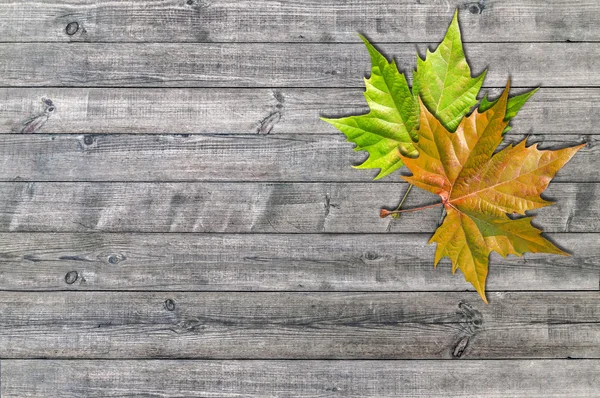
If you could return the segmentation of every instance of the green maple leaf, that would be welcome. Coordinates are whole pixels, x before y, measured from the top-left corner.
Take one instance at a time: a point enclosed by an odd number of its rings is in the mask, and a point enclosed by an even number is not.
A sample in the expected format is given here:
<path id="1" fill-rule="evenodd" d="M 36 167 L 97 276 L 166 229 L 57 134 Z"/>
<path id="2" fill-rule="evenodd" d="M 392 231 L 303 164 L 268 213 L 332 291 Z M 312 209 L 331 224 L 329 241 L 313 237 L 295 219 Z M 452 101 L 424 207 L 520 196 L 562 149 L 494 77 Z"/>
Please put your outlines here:
<path id="1" fill-rule="evenodd" d="M 447 130 L 454 131 L 462 119 L 477 103 L 477 96 L 480 90 L 487 71 L 472 79 L 470 67 L 464 54 L 457 10 L 443 40 L 433 53 L 428 50 L 424 60 L 417 56 L 417 68 L 414 75 L 413 90 L 415 98 L 419 96 L 428 109 L 442 124 Z M 523 94 L 508 99 L 507 109 L 505 120 L 510 121 L 527 101 L 537 90 L 537 88 Z M 488 102 L 486 93 L 480 104 L 478 111 L 482 112 L 492 107 L 497 101 Z M 415 99 L 415 106 L 420 106 Z M 507 126 L 506 132 L 511 129 Z"/>
<path id="2" fill-rule="evenodd" d="M 450 131 L 455 130 L 461 120 L 477 102 L 477 98 L 487 71 L 474 78 L 471 77 L 471 70 L 464 54 L 458 20 L 458 12 L 456 12 L 443 40 L 433 53 L 428 50 L 425 59 L 417 58 L 417 68 L 414 75 L 413 89 L 415 97 L 419 96 L 430 112 Z"/>
<path id="3" fill-rule="evenodd" d="M 418 155 L 411 138 L 415 138 L 420 109 L 417 98 L 420 96 L 426 107 L 448 130 L 453 131 L 462 119 L 477 103 L 477 96 L 481 88 L 486 72 L 473 78 L 464 54 L 458 20 L 458 12 L 456 12 L 443 40 L 434 52 L 427 51 L 426 59 L 418 58 L 414 79 L 412 93 L 403 74 L 399 72 L 394 61 L 389 62 L 367 39 L 361 36 L 369 52 L 372 63 L 371 76 L 365 80 L 366 90 L 364 94 L 370 110 L 367 114 L 336 119 L 322 118 L 345 134 L 349 141 L 356 144 L 355 151 L 368 151 L 369 156 L 365 162 L 355 167 L 359 169 L 381 169 L 375 180 L 385 177 L 403 166 L 399 151 L 405 156 L 414 157 Z M 509 99 L 506 117 L 509 121 L 536 90 Z M 490 108 L 495 102 L 489 102 L 485 96 L 480 106 Z"/>
<path id="4" fill-rule="evenodd" d="M 337 119 L 322 119 L 338 128 L 347 136 L 348 140 L 356 144 L 355 151 L 366 150 L 370 155 L 364 163 L 355 167 L 360 169 L 377 168 L 381 169 L 375 179 L 383 178 L 403 166 L 398 151 L 399 146 L 404 145 L 406 154 L 416 155 L 412 142 L 410 134 L 414 134 L 417 125 L 418 111 L 415 100 L 410 90 L 404 74 L 399 72 L 394 61 L 390 62 L 369 43 L 367 39 L 361 36 L 370 54 L 372 63 L 371 77 L 365 80 L 366 91 L 364 95 L 371 111 L 364 115 L 346 117 Z"/>

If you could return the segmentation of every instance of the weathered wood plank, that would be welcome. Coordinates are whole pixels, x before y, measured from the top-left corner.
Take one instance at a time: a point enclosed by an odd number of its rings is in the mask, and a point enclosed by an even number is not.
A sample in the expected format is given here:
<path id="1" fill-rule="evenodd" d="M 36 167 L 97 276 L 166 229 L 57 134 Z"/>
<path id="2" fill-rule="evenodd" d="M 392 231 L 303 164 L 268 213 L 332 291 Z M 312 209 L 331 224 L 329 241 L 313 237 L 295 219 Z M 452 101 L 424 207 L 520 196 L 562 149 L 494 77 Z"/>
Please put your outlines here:
<path id="1" fill-rule="evenodd" d="M 366 152 L 353 152 L 354 145 L 339 133 L 332 135 L 215 135 L 68 135 L 22 134 L 0 135 L 0 157 L 2 164 L 0 171 L 0 181 L 260 181 L 310 182 L 315 181 L 371 181 L 379 170 L 357 170 L 349 166 L 362 163 L 366 156 Z M 600 182 L 600 169 L 596 167 L 600 158 L 600 146 L 596 145 L 600 136 L 529 136 L 529 143 L 542 142 L 542 148 L 557 148 L 587 142 L 588 146 L 580 151 L 556 176 L 556 181 Z M 505 141 L 515 143 L 520 141 L 525 136 L 514 134 L 507 134 Z M 394 182 L 400 178 L 396 175 L 388 177 L 385 181 Z"/>
<path id="2" fill-rule="evenodd" d="M 337 233 L 434 232 L 441 218 L 441 208 L 432 208 L 417 212 L 404 214 L 399 220 L 378 218 L 381 207 L 395 207 L 406 188 L 406 184 L 358 183 L 18 183 L 2 183 L 0 191 L 0 231 L 47 232 L 172 232 Z M 540 210 L 534 223 L 548 232 L 600 232 L 600 184 L 553 183 L 546 192 L 546 197 L 558 203 Z M 406 209 L 436 202 L 440 199 L 422 190 L 413 190 L 405 204 Z"/>
<path id="3" fill-rule="evenodd" d="M 0 292 L 0 356 L 7 359 L 28 358 L 53 358 L 136 359 L 142 358 L 251 359 L 444 359 L 459 357 L 479 359 L 512 358 L 600 358 L 600 292 L 538 292 L 488 293 L 489 306 L 474 292 L 366 293 L 256 293 L 220 292 L 185 293 L 167 292 L 148 293 L 96 292 Z"/>
<path id="4" fill-rule="evenodd" d="M 279 361 L 141 360 L 104 361 L 100 360 L 2 360 L 2 396 L 6 398 L 87 397 L 112 397 L 135 396 L 169 397 L 174 396 L 228 398 L 232 396 L 310 398 L 337 396 L 361 398 L 406 397 L 540 397 L 595 397 L 600 387 L 599 360 L 518 360 L 422 361 Z"/>
<path id="5" fill-rule="evenodd" d="M 281 1 L 255 0 L 242 2 L 233 0 L 208 1 L 202 0 L 151 0 L 128 2 L 113 0 L 98 2 L 75 0 L 50 1 L 28 0 L 16 2 L 5 2 L 0 9 L 0 35 L 4 41 L 82 41 L 105 42 L 118 41 L 203 42 L 247 41 L 286 42 L 356 42 L 356 32 L 362 32 L 379 41 L 435 41 L 440 39 L 456 8 L 461 9 L 460 22 L 466 41 L 563 41 L 600 40 L 600 7 L 595 0 L 579 1 L 576 5 L 560 0 L 506 0 L 499 2 L 488 0 L 466 2 L 462 0 L 439 1 L 383 0 L 363 0 L 348 2 L 329 0 L 316 2 L 311 0 Z"/>
<path id="6" fill-rule="evenodd" d="M 263 134 L 340 134 L 337 130 L 319 120 L 318 116 L 340 117 L 344 115 L 366 113 L 368 109 L 361 89 L 293 89 L 253 89 L 202 88 L 164 89 L 140 88 L 113 89 L 83 88 L 0 88 L 0 134 L 21 132 L 23 123 L 33 117 L 42 115 L 46 106 L 41 102 L 42 98 L 52 99 L 55 109 L 46 123 L 34 132 L 78 134 Z M 550 88 L 542 87 L 530 100 L 511 123 L 514 132 L 550 135 L 579 135 L 600 134 L 600 90 L 596 88 Z M 491 97 L 497 96 L 500 90 L 491 88 Z M 524 90 L 512 90 L 516 93 Z"/>
<path id="7" fill-rule="evenodd" d="M 0 43 L 0 86 L 28 87 L 33 86 L 192 87 L 362 87 L 364 74 L 370 69 L 369 55 L 362 44 L 276 44 L 245 43 L 209 44 L 179 43 L 73 43 L 69 44 L 37 43 Z M 466 49 L 474 73 L 479 73 L 488 65 L 492 67 L 485 81 L 486 87 L 504 87 L 509 75 L 513 87 L 548 86 L 566 87 L 581 86 L 600 86 L 600 43 L 471 43 Z M 400 69 L 412 70 L 416 63 L 416 48 L 423 54 L 428 45 L 402 44 L 385 44 L 380 48 L 398 59 Z"/>
<path id="8" fill-rule="evenodd" d="M 470 288 L 461 275 L 450 277 L 449 268 L 445 263 L 435 270 L 432 265 L 435 245 L 426 245 L 430 235 L 356 235 L 250 234 L 244 235 L 214 234 L 83 234 L 3 233 L 0 237 L 0 287 L 5 290 L 121 290 L 216 291 L 221 290 L 292 291 L 461 291 Z M 600 272 L 597 265 L 600 258 L 599 234 L 553 234 L 552 238 L 573 253 L 570 257 L 539 254 L 526 254 L 525 258 L 493 256 L 486 290 L 599 290 Z"/>

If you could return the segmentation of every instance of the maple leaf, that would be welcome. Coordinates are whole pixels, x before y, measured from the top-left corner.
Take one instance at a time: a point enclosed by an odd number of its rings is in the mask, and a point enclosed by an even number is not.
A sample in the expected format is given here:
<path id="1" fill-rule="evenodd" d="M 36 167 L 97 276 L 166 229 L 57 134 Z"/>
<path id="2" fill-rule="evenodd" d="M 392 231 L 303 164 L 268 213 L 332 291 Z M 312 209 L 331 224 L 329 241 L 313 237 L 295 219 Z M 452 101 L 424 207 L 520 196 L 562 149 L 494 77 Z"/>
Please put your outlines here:
<path id="1" fill-rule="evenodd" d="M 458 12 L 457 10 L 443 40 L 432 54 L 428 49 L 424 60 L 417 56 L 417 68 L 414 75 L 413 90 L 415 97 L 420 97 L 426 106 L 441 122 L 447 129 L 453 131 L 458 125 L 463 116 L 468 113 L 477 102 L 476 98 L 481 88 L 487 71 L 482 72 L 478 77 L 472 78 L 469 64 L 465 58 L 458 21 Z M 416 106 L 419 107 L 418 100 Z"/>
<path id="2" fill-rule="evenodd" d="M 520 255 L 526 252 L 540 252 L 567 255 L 543 237 L 540 230 L 531 225 L 532 217 L 509 218 L 508 213 L 525 216 L 524 212 L 553 204 L 540 196 L 556 173 L 583 145 L 557 150 L 539 150 L 536 145 L 527 147 L 525 139 L 515 146 L 511 145 L 494 154 L 502 140 L 503 132 L 509 123 L 506 119 L 509 83 L 500 98 L 485 111 L 475 110 L 470 116 L 463 118 L 454 133 L 447 130 L 420 100 L 420 126 L 417 132 L 418 141 L 413 144 L 419 155 L 416 159 L 399 155 L 413 175 L 402 177 L 409 183 L 440 196 L 447 215 L 429 242 L 437 243 L 434 266 L 444 257 L 450 257 L 453 274 L 459 267 L 467 281 L 471 283 L 486 303 L 485 282 L 488 271 L 489 254 L 494 251 L 505 257 L 509 254 Z"/>
<path id="3" fill-rule="evenodd" d="M 417 68 L 414 75 L 413 90 L 415 98 L 419 97 L 429 110 L 441 123 L 447 130 L 454 131 L 462 119 L 478 102 L 477 97 L 486 75 L 487 69 L 475 78 L 471 77 L 471 70 L 464 53 L 461 34 L 458 19 L 458 10 L 457 10 L 443 40 L 433 53 L 427 50 L 425 59 L 417 58 Z M 539 88 L 508 99 L 505 121 L 511 121 L 526 102 Z M 488 102 L 486 93 L 479 106 L 480 112 L 489 109 L 496 101 Z M 416 98 L 415 105 L 419 108 L 419 102 Z M 505 132 L 511 129 L 508 125 Z"/>
<path id="4" fill-rule="evenodd" d="M 366 88 L 364 95 L 371 111 L 367 114 L 336 119 L 321 118 L 325 121 L 335 126 L 347 136 L 348 140 L 356 144 L 355 151 L 366 150 L 370 154 L 365 162 L 355 167 L 359 169 L 376 168 L 381 169 L 375 179 L 382 178 L 401 168 L 403 164 L 398 154 L 398 147 L 404 145 L 403 150 L 407 155 L 416 156 L 410 135 L 417 128 L 418 116 L 415 100 L 404 75 L 399 72 L 394 61 L 388 62 L 386 58 L 369 43 L 367 39 L 361 36 L 369 52 L 372 63 L 371 78 L 364 79 Z"/>
<path id="5" fill-rule="evenodd" d="M 412 92 L 408 85 L 405 75 L 399 72 L 394 61 L 389 62 L 365 37 L 360 36 L 364 42 L 370 55 L 372 65 L 370 78 L 364 79 L 366 88 L 364 95 L 370 110 L 368 114 L 340 118 L 336 119 L 322 118 L 345 134 L 349 141 L 356 144 L 355 151 L 368 151 L 369 157 L 356 169 L 381 169 L 375 180 L 385 177 L 402 167 L 403 163 L 398 153 L 398 147 L 405 156 L 413 157 L 417 155 L 411 139 L 415 137 L 415 132 L 418 127 L 419 105 L 417 98 L 420 96 L 429 109 L 447 129 L 453 131 L 463 116 L 477 104 L 477 97 L 485 76 L 485 71 L 476 78 L 472 78 L 470 68 L 464 53 L 458 20 L 457 10 L 442 42 L 432 54 L 428 49 L 425 59 L 418 58 L 418 64 L 415 72 Z M 506 116 L 509 121 L 536 90 L 509 99 L 509 111 Z M 479 107 L 488 107 L 494 104 L 485 97 Z"/>

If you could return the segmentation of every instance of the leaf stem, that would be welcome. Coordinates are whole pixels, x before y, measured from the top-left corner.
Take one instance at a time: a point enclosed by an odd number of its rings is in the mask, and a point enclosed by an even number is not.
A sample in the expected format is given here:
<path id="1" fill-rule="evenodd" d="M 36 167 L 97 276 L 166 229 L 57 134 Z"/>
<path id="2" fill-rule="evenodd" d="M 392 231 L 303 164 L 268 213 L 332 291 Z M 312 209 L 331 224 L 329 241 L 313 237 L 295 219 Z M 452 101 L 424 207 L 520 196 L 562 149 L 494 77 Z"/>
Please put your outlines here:
<path id="1" fill-rule="evenodd" d="M 420 207 L 416 208 L 401 210 L 390 211 L 385 209 L 381 209 L 380 212 L 380 217 L 383 218 L 388 217 L 386 216 L 397 214 L 409 212 L 413 212 L 422 210 L 439 206 L 443 204 L 444 203 L 441 202 L 434 204 Z"/>
<path id="2" fill-rule="evenodd" d="M 405 193 L 402 199 L 396 209 L 393 211 L 398 212 L 399 212 L 402 206 L 411 190 L 413 186 L 413 184 L 410 184 Z M 400 217 L 400 213 L 393 213 L 392 216 L 394 219 L 398 219 Z"/>

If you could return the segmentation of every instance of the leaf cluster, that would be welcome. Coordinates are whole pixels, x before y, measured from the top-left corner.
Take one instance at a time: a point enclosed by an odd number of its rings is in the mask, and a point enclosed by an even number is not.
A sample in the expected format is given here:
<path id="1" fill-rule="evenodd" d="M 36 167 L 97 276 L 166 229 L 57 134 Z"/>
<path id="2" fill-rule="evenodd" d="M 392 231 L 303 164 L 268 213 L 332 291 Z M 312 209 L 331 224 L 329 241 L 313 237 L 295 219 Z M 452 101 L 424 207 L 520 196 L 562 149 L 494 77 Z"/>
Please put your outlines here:
<path id="1" fill-rule="evenodd" d="M 456 12 L 443 40 L 433 53 L 428 50 L 424 59 L 418 57 L 411 90 L 404 74 L 399 72 L 394 61 L 390 62 L 362 36 L 372 61 L 371 75 L 365 82 L 365 97 L 370 109 L 368 114 L 325 120 L 342 131 L 358 150 L 368 151 L 369 157 L 358 168 L 380 168 L 377 179 L 387 176 L 405 165 L 413 175 L 402 177 L 412 185 L 440 196 L 446 215 L 443 222 L 429 241 L 437 243 L 434 265 L 444 257 L 450 258 L 453 272 L 460 269 L 486 303 L 485 288 L 490 253 L 494 251 L 504 256 L 535 252 L 567 255 L 541 235 L 542 231 L 532 226 L 526 211 L 550 205 L 541 195 L 555 174 L 582 146 L 554 150 L 539 150 L 536 145 L 527 147 L 525 140 L 497 151 L 511 120 L 537 89 L 509 98 L 510 81 L 500 98 L 490 102 L 485 95 L 479 104 L 477 100 L 486 72 L 473 78 L 464 54 Z M 394 213 L 383 210 L 382 217 Z"/>
<path id="2" fill-rule="evenodd" d="M 417 66 L 413 76 L 412 91 L 404 74 L 399 72 L 394 60 L 390 61 L 373 46 L 364 36 L 360 36 L 364 42 L 370 55 L 372 66 L 370 77 L 364 79 L 366 88 L 364 95 L 371 111 L 367 114 L 334 119 L 322 118 L 345 134 L 348 140 L 356 144 L 355 151 L 368 151 L 369 157 L 360 165 L 355 167 L 359 169 L 381 169 L 375 179 L 380 179 L 401 168 L 403 163 L 398 150 L 409 156 L 418 156 L 412 143 L 417 137 L 419 111 L 419 96 L 427 108 L 449 131 L 454 131 L 464 116 L 478 103 L 477 96 L 481 89 L 487 70 L 476 77 L 471 77 L 471 70 L 464 53 L 458 21 L 458 12 L 456 12 L 443 40 L 433 53 L 428 50 L 423 60 L 417 53 Z M 512 119 L 537 89 L 509 98 L 508 105 L 507 120 Z M 480 110 L 488 109 L 493 104 L 484 97 L 480 105 Z"/>

